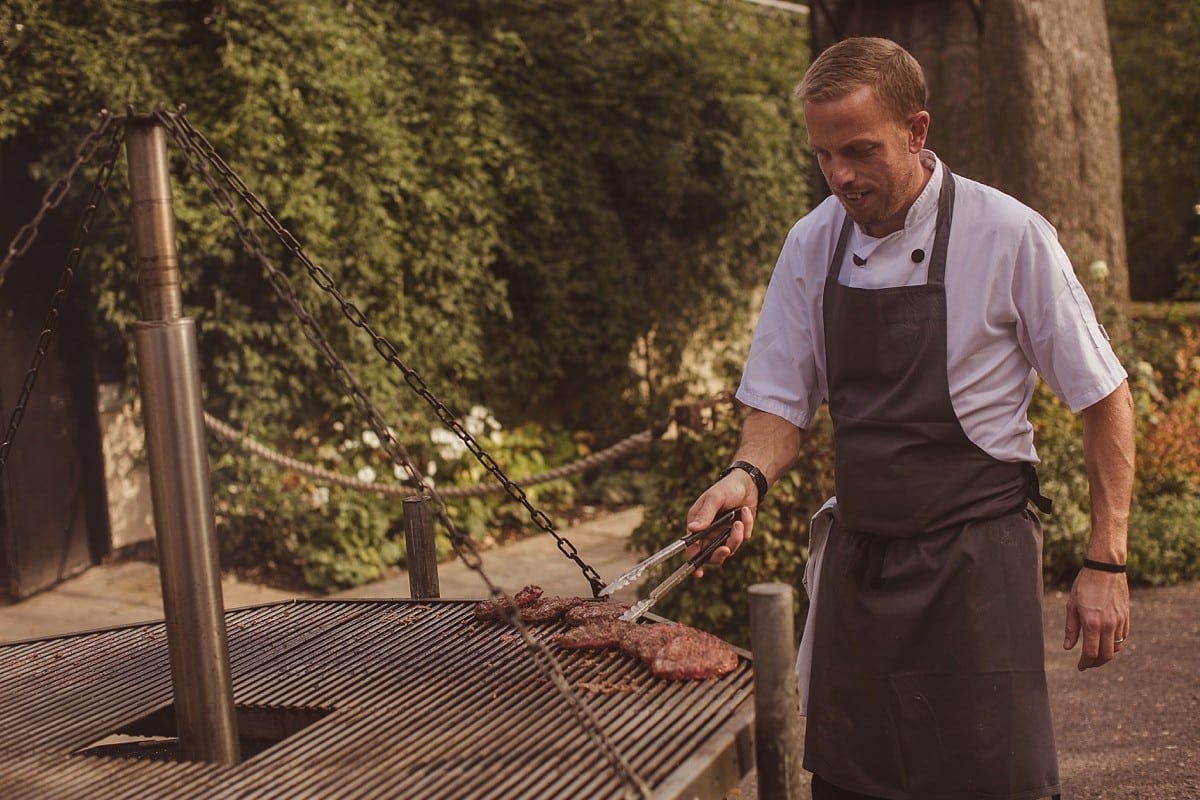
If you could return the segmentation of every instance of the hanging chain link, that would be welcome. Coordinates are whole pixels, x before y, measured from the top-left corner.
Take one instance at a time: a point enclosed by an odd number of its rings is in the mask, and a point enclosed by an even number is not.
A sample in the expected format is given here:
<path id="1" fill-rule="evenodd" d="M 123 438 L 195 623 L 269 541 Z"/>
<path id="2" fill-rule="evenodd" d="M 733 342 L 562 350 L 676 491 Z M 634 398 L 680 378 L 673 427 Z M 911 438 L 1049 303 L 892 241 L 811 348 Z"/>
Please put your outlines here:
<path id="1" fill-rule="evenodd" d="M 584 730 L 598 745 L 626 783 L 626 797 L 651 798 L 650 790 L 604 731 L 597 717 L 575 694 L 552 653 L 543 643 L 535 639 L 520 618 L 516 604 L 487 576 L 474 541 L 456 529 L 439 494 L 425 482 L 402 444 L 395 439 L 382 417 L 324 335 L 318 322 L 304 309 L 289 280 L 273 265 L 258 234 L 245 223 L 230 195 L 216 179 L 209 167 L 215 168 L 240 197 L 301 262 L 322 289 L 336 298 L 348 320 L 371 336 L 376 350 L 405 375 L 406 382 L 434 407 L 443 423 L 455 430 L 476 456 L 485 456 L 490 469 L 507 487 L 515 487 L 525 507 L 545 520 L 538 523 L 561 543 L 565 541 L 550 525 L 547 516 L 533 508 L 521 490 L 512 483 L 445 406 L 432 395 L 418 375 L 401 362 L 395 347 L 369 325 L 361 311 L 342 296 L 326 271 L 313 263 L 302 251 L 298 242 L 250 191 L 205 138 L 186 121 L 182 106 L 175 115 L 158 108 L 154 114 L 181 148 L 189 164 L 203 178 L 220 210 L 232 221 L 244 246 L 263 266 L 275 291 L 296 315 L 305 334 L 333 370 L 342 389 L 347 392 L 395 463 L 405 470 L 413 484 L 429 497 L 456 550 L 466 565 L 480 576 L 494 598 L 501 602 L 509 622 L 520 635 L 539 669 L 555 685 Z M 597 595 L 603 585 L 597 573 L 580 559 L 573 545 L 567 542 Z"/>
<path id="2" fill-rule="evenodd" d="M 182 113 L 171 115 L 160 109 L 156 114 L 180 145 L 202 164 L 211 165 L 258 218 L 304 267 L 317 287 L 335 300 L 350 323 L 370 336 L 374 348 L 387 362 L 400 371 L 409 387 L 430 405 L 444 426 L 456 434 L 472 454 L 496 479 L 508 495 L 524 507 L 535 524 L 553 537 L 559 550 L 579 567 L 597 597 L 604 584 L 597 571 L 582 559 L 577 548 L 556 530 L 551 519 L 530 501 L 525 491 L 508 477 L 500 466 L 481 446 L 449 409 L 433 395 L 419 374 L 403 363 L 394 344 L 370 325 L 363 312 L 343 295 L 328 272 L 309 258 L 293 235 L 280 223 L 219 155 L 205 137 L 193 128 Z M 419 471 L 406 463 L 402 464 L 415 484 L 427 490 Z M 246 243 L 257 256 L 263 250 L 261 240 L 250 230 L 250 237 L 258 243 Z M 323 351 L 330 348 L 316 327 L 305 322 L 306 331 L 310 329 L 324 342 L 317 346 Z M 276 272 L 270 279 L 279 288 L 288 281 Z M 370 406 L 361 390 L 353 390 L 355 404 L 359 405 L 359 395 Z M 392 439 L 391 435 L 375 430 L 382 442 Z M 244 241 L 248 238 L 241 231 L 246 225 L 235 218 Z M 367 418 L 379 417 L 372 407 Z M 295 296 L 290 286 L 283 290 Z M 207 171 L 198 164 L 202 175 Z"/>
<path id="3" fill-rule="evenodd" d="M 14 441 L 36 382 L 42 362 L 48 350 L 81 257 L 96 212 L 108 186 L 124 136 L 125 126 L 117 125 L 113 129 L 104 158 L 99 167 L 68 254 L 32 357 L 31 364 L 27 371 L 3 441 L 0 445 L 0 476 L 2 476 Z M 115 118 L 106 110 L 101 113 L 101 122 L 85 139 L 76 152 L 76 158 L 63 178 L 53 184 L 33 222 L 23 227 L 10 247 L 6 259 L 0 267 L 0 281 L 11 262 L 26 251 L 36 237 L 39 226 L 47 211 L 60 203 L 70 183 L 71 176 L 94 156 L 103 135 Z"/>
<path id="4" fill-rule="evenodd" d="M 32 220 L 21 228 L 12 240 L 0 265 L 0 286 L 2 286 L 7 273 L 16 259 L 26 252 L 38 235 L 38 230 L 47 213 L 58 206 L 68 193 L 74 176 L 78 169 L 92 159 L 114 117 L 106 108 L 100 112 L 100 122 L 80 143 L 76 149 L 73 160 L 62 176 L 52 183 L 43 196 L 41 206 Z"/>

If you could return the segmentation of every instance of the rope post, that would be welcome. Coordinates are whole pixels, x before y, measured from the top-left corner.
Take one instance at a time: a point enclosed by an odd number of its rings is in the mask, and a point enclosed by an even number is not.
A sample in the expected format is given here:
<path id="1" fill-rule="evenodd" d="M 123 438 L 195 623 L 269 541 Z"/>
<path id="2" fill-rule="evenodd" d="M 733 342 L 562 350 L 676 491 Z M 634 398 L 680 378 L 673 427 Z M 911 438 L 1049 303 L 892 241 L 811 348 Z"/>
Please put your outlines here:
<path id="1" fill-rule="evenodd" d="M 403 499 L 403 511 L 410 595 L 414 599 L 440 599 L 440 590 L 436 550 L 436 531 L 432 503 L 428 496 L 419 495 Z"/>
<path id="2" fill-rule="evenodd" d="M 755 730 L 758 795 L 762 800 L 800 800 L 802 785 L 802 759 L 800 747 L 800 709 L 798 683 L 795 667 L 796 658 L 792 586 L 780 583 L 765 583 L 752 585 L 749 590 L 752 653 L 754 666 Z"/>
<path id="3" fill-rule="evenodd" d="M 135 342 L 143 406 L 153 508 L 180 752 L 182 760 L 232 764 L 240 759 L 216 540 L 200 385 L 198 347 L 194 320 L 183 317 L 165 132 L 155 118 L 130 116 L 126 141 L 142 318 L 135 326 Z"/>

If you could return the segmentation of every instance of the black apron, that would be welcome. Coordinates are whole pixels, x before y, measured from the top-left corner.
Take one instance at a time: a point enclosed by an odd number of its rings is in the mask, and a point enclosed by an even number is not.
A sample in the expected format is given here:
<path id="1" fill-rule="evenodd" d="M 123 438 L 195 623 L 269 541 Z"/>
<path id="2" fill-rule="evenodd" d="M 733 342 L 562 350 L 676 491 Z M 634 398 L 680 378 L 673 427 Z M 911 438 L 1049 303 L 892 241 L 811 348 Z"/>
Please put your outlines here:
<path id="1" fill-rule="evenodd" d="M 844 223 L 823 292 L 830 411 L 835 427 L 837 509 L 824 554 L 816 614 L 804 767 L 840 788 L 893 800 L 1034 800 L 1059 792 L 1057 761 L 1044 668 L 1040 525 L 1027 500 L 1039 497 L 1031 464 L 998 462 L 968 439 L 952 407 L 947 373 L 945 271 L 954 195 L 954 178 L 946 168 L 938 203 L 936 232 L 926 285 L 872 290 L 849 288 L 838 282 L 852 221 Z"/>

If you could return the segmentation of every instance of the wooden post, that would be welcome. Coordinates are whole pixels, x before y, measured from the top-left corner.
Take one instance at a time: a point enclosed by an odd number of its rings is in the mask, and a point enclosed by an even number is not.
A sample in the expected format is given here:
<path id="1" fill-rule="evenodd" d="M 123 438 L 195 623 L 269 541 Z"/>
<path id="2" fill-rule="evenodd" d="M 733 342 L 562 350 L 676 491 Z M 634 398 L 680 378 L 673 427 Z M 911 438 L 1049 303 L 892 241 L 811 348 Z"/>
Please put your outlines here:
<path id="1" fill-rule="evenodd" d="M 415 599 L 440 599 L 440 592 L 436 548 L 436 532 L 430 499 L 425 496 L 407 497 L 403 502 L 405 533 L 410 590 L 410 596 Z"/>
<path id="2" fill-rule="evenodd" d="M 800 704 L 795 662 L 796 655 L 792 587 L 781 583 L 754 584 L 750 589 L 751 643 L 754 667 L 756 765 L 758 780 L 758 795 L 761 800 L 797 800 L 801 797 L 802 779 L 802 755 L 800 747 Z"/>

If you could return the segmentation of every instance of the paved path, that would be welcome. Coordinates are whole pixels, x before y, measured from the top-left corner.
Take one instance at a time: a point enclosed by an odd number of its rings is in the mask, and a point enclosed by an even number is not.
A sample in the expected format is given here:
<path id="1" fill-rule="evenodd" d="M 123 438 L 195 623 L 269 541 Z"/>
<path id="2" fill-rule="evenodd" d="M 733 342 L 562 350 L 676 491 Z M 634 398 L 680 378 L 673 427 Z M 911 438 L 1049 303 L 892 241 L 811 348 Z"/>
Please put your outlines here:
<path id="1" fill-rule="evenodd" d="M 1120 657 L 1106 667 L 1081 673 L 1076 670 L 1077 651 L 1064 652 L 1061 647 L 1065 597 L 1059 592 L 1047 593 L 1045 619 L 1047 665 L 1066 800 L 1200 800 L 1200 583 L 1167 588 L 1135 590 L 1132 634 Z M 152 563 L 128 562 L 94 568 L 51 590 L 16 604 L 0 606 L 0 643 L 162 618 L 158 570 Z M 591 592 L 578 568 L 561 555 L 548 535 L 539 535 L 482 553 L 483 567 L 491 579 L 512 593 L 528 583 L 540 584 L 548 593 L 587 595 Z M 606 581 L 636 562 L 637 555 L 624 549 L 630 532 L 641 520 L 641 510 L 633 509 L 609 515 L 563 531 Z M 477 574 L 456 561 L 439 568 L 440 593 L 447 598 L 482 598 L 487 591 Z M 288 599 L 296 595 L 227 578 L 222 585 L 228 609 Z M 407 577 L 402 571 L 392 578 L 340 594 L 347 597 L 409 597 Z M 756 796 L 753 774 L 742 785 L 741 800 L 751 800 Z"/>

